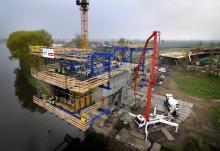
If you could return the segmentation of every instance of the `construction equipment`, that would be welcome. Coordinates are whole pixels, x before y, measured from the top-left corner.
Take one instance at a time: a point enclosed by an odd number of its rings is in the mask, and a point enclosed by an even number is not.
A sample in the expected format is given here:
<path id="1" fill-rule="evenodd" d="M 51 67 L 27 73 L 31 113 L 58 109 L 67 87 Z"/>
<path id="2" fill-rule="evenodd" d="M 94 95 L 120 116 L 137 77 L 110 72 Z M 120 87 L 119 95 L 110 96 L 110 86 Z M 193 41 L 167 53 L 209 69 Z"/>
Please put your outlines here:
<path id="1" fill-rule="evenodd" d="M 136 96 L 137 84 L 137 80 L 139 77 L 139 71 L 143 71 L 143 70 L 139 68 L 142 66 L 144 66 L 145 55 L 147 48 L 148 45 L 150 40 L 154 37 L 153 50 L 154 51 L 152 52 L 157 51 L 158 43 L 156 42 L 160 39 L 157 37 L 160 37 L 160 33 L 156 31 L 155 30 L 152 34 L 147 40 L 145 44 L 141 54 L 138 61 L 138 65 L 134 68 L 133 78 L 134 84 L 134 96 Z M 155 60 L 153 60 L 153 58 L 156 58 L 156 53 L 157 52 L 153 53 L 152 57 L 152 65 L 153 68 L 151 69 L 153 70 L 156 68 L 154 67 L 153 66 L 154 64 L 155 66 Z M 152 78 L 154 79 L 154 75 L 151 76 L 153 76 Z M 153 73 L 155 72 L 153 71 L 152 71 Z M 149 82 L 150 84 L 150 81 Z"/>
<path id="2" fill-rule="evenodd" d="M 166 69 L 164 68 L 159 68 L 159 72 L 166 73 Z"/>
<path id="3" fill-rule="evenodd" d="M 150 114 L 150 110 L 152 93 L 152 87 L 154 83 L 155 79 L 155 64 L 157 52 L 159 52 L 160 46 L 159 48 L 160 42 L 160 32 L 158 31 L 154 31 L 150 37 L 148 38 L 142 51 L 142 53 L 139 59 L 139 61 L 137 67 L 134 68 L 134 78 L 133 76 L 134 82 L 134 95 L 136 95 L 136 89 L 137 85 L 138 73 L 140 71 L 140 67 L 143 62 L 143 58 L 145 57 L 145 52 L 149 42 L 153 37 L 153 51 L 152 58 L 151 73 L 151 77 L 148 82 L 147 98 L 146 103 L 146 109 L 144 115 L 145 116 L 139 115 L 135 115 L 135 121 L 136 125 L 140 128 L 145 126 L 145 130 L 146 138 L 147 140 L 148 133 L 148 129 L 147 131 L 148 125 L 150 125 L 158 123 L 162 123 L 176 127 L 176 133 L 179 125 L 177 123 L 169 122 L 173 119 L 172 115 L 168 114 L 169 115 L 160 115 L 156 113 L 156 106 L 154 109 L 154 113 L 152 114 Z"/>
<path id="4" fill-rule="evenodd" d="M 76 5 L 80 7 L 81 15 L 81 45 L 82 49 L 88 49 L 88 9 L 89 1 L 87 0 L 76 0 Z"/>
<path id="5" fill-rule="evenodd" d="M 178 114 L 176 113 L 180 110 L 180 106 L 179 103 L 175 98 L 174 100 L 173 94 L 165 94 L 165 98 L 164 103 L 166 107 L 167 107 L 170 114 Z"/>

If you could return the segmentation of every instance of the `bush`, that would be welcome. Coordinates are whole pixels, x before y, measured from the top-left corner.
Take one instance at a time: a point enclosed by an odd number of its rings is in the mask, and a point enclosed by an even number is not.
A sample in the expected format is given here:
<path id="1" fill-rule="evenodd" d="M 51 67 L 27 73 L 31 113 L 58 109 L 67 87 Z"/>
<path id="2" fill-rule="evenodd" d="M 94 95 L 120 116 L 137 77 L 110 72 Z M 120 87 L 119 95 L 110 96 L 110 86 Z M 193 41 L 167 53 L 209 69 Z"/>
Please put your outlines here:
<path id="1" fill-rule="evenodd" d="M 21 70 L 24 76 L 32 87 L 36 87 L 36 82 L 32 76 L 31 77 L 30 71 L 31 67 L 36 66 L 38 65 L 44 61 L 42 58 L 35 56 L 31 55 L 29 50 L 29 46 L 32 45 L 41 45 L 46 46 L 48 47 L 52 45 L 53 41 L 52 37 L 47 31 L 43 30 L 39 30 L 35 31 L 17 31 L 10 34 L 7 40 L 7 47 L 8 47 L 11 54 L 10 59 L 18 59 L 19 61 Z"/>
<path id="2" fill-rule="evenodd" d="M 185 141 L 183 146 L 183 150 L 190 151 L 201 151 L 201 146 L 199 145 L 201 145 L 198 139 L 192 136 L 189 136 L 185 138 Z"/>
<path id="3" fill-rule="evenodd" d="M 11 56 L 10 58 L 15 59 L 19 59 L 19 61 L 26 63 L 24 64 L 28 64 L 33 65 L 37 60 L 38 62 L 39 57 L 37 57 L 30 55 L 29 46 L 32 45 L 36 45 L 51 46 L 53 42 L 52 37 L 47 31 L 43 30 L 40 30 L 36 31 L 17 31 L 10 34 L 8 39 L 7 40 L 7 47 L 8 47 L 11 54 Z"/>

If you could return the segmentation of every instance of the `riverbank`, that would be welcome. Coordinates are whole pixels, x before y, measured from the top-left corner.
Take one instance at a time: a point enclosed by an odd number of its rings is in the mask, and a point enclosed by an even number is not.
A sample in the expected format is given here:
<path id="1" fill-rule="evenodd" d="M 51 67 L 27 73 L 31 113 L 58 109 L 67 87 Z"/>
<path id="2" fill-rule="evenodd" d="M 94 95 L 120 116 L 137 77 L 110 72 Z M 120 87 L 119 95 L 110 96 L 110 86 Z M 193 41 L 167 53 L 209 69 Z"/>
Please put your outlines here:
<path id="1" fill-rule="evenodd" d="M 84 134 L 77 129 L 66 123 L 62 120 L 47 112 L 43 113 L 39 112 L 36 110 L 31 98 L 29 98 L 30 94 L 32 93 L 26 83 L 19 74 L 13 71 L 18 68 L 19 70 L 19 65 L 17 60 L 9 60 L 8 57 L 10 56 L 5 44 L 0 44 L 0 81 L 1 85 L 0 92 L 1 104 L 0 109 L 2 114 L 0 114 L 1 124 L 0 135 L 1 133 L 0 150 L 5 150 L 28 151 L 32 150 L 35 151 L 47 151 L 53 149 L 63 138 L 67 133 L 73 137 L 77 137 L 80 139 L 84 139 Z"/>

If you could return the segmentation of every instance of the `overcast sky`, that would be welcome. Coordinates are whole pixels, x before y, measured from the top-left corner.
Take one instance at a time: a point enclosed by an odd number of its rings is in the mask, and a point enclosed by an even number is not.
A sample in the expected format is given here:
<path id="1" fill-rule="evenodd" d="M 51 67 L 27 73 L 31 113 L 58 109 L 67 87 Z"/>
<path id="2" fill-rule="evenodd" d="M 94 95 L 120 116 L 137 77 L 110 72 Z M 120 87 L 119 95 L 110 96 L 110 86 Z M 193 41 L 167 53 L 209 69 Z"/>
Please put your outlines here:
<path id="1" fill-rule="evenodd" d="M 133 39 L 143 39 L 154 30 L 160 30 L 162 39 L 180 39 L 220 40 L 220 0 L 90 0 L 89 21 L 89 39 L 114 39 L 122 37 Z M 51 33 L 54 38 L 62 38 L 69 39 L 73 37 L 76 33 L 80 33 L 80 13 L 78 8 L 75 4 L 75 0 L 0 0 L 0 38 L 7 38 L 12 31 L 21 30 L 28 30 L 45 29 Z"/>

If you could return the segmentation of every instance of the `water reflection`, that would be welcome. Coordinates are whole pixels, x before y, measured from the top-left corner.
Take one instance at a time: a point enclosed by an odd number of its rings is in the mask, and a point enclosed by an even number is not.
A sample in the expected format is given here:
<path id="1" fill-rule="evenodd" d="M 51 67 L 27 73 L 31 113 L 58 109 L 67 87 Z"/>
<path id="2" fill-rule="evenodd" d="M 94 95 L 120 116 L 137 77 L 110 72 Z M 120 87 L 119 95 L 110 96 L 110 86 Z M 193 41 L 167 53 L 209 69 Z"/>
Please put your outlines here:
<path id="1" fill-rule="evenodd" d="M 110 139 L 106 137 L 101 134 L 96 133 L 92 131 L 87 131 L 85 135 L 86 135 L 85 139 L 81 141 L 79 138 L 74 138 L 67 134 L 66 136 L 65 134 L 64 140 L 53 149 L 53 151 L 71 151 L 75 150 L 84 151 L 90 150 L 103 151 L 110 151 L 108 150 L 114 151 L 114 147 L 113 149 L 110 145 L 109 147 Z"/>
<path id="2" fill-rule="evenodd" d="M 32 102 L 32 97 L 35 93 L 33 89 L 29 86 L 27 81 L 24 77 L 19 67 L 19 61 L 14 59 L 15 60 L 9 60 L 8 58 L 10 55 L 9 50 L 7 49 L 5 44 L 0 44 L 0 81 L 1 85 L 0 92 L 1 103 L 0 110 L 1 111 L 0 118 L 1 119 L 0 126 L 0 133 L 2 137 L 0 137 L 0 151 L 31 151 L 29 150 L 37 151 L 48 151 L 52 150 L 62 141 L 64 136 L 68 134 L 73 137 L 78 137 L 82 140 L 84 138 L 84 134 L 73 126 L 68 124 L 63 120 L 48 112 L 46 112 Z"/>
<path id="3" fill-rule="evenodd" d="M 108 143 L 109 140 L 102 135 L 91 132 L 87 133 L 85 138 L 82 142 L 81 139 L 77 137 L 73 137 L 66 133 L 65 137 L 64 138 L 61 142 L 53 143 L 51 145 L 51 141 L 56 138 L 53 137 L 56 137 L 52 135 L 58 131 L 55 131 L 49 128 L 48 130 L 48 134 L 47 134 L 49 138 L 48 145 L 49 147 L 45 150 L 54 151 L 58 151 L 85 150 L 91 149 L 93 150 L 102 151 L 106 150 L 109 142 Z M 14 71 L 15 75 L 16 75 L 14 84 L 15 90 L 15 95 L 16 95 L 18 99 L 17 99 L 22 108 L 31 112 L 36 112 L 43 113 L 47 111 L 33 103 L 32 99 L 33 97 L 36 93 L 34 89 L 29 85 L 21 70 L 22 69 L 16 68 Z M 28 137 L 25 147 L 25 150 L 40 150 L 38 145 L 40 144 L 35 143 L 38 136 L 35 134 L 33 134 Z"/>
<path id="4" fill-rule="evenodd" d="M 21 69 L 17 68 L 14 71 L 14 72 L 16 75 L 14 86 L 15 88 L 15 94 L 18 98 L 19 103 L 22 107 L 22 108 L 27 110 L 31 112 L 36 112 L 45 113 L 43 112 L 47 111 L 42 108 L 33 103 L 33 99 L 32 101 L 33 96 L 35 93 L 34 89 L 29 85 L 26 78 L 24 77 L 22 72 Z"/>

